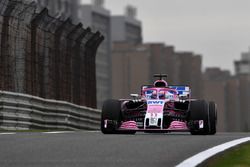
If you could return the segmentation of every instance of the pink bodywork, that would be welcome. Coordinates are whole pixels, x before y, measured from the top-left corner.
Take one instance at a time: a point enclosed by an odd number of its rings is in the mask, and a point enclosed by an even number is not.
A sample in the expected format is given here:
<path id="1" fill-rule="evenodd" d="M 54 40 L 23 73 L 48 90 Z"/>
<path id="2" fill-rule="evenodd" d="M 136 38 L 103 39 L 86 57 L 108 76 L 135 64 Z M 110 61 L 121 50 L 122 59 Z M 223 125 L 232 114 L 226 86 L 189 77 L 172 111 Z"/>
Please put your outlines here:
<path id="1" fill-rule="evenodd" d="M 123 122 L 121 126 L 120 125 L 120 129 L 133 130 L 138 130 L 139 128 L 137 126 L 135 121 L 126 121 L 128 122 Z"/>
<path id="2" fill-rule="evenodd" d="M 168 129 L 169 130 L 188 130 L 188 128 L 185 122 L 177 121 L 172 121 Z"/>
<path id="3" fill-rule="evenodd" d="M 146 129 L 148 130 L 162 130 L 177 131 L 188 131 L 188 128 L 185 122 L 178 121 L 174 121 L 170 124 L 169 128 L 165 129 Z M 120 127 L 121 130 L 133 130 L 140 131 L 140 130 L 144 131 L 145 129 L 139 129 L 137 126 L 135 121 L 126 121 L 128 122 L 123 122 L 121 126 Z"/>
<path id="4" fill-rule="evenodd" d="M 166 102 L 176 101 L 180 99 L 179 98 L 176 90 L 175 89 L 167 88 L 146 88 L 142 90 L 142 100 L 143 98 L 146 102 L 147 100 L 147 113 L 151 114 L 151 117 L 157 117 L 157 114 L 163 114 L 163 112 L 164 106 Z M 135 121 L 126 121 L 128 122 L 123 122 L 121 126 L 120 127 L 121 130 L 134 130 L 138 131 L 153 130 L 158 130 L 177 131 L 188 131 L 188 126 L 187 128 L 186 122 L 178 121 L 172 121 L 169 127 L 165 129 L 139 129 Z M 156 98 L 151 98 L 147 95 L 147 91 L 154 91 L 156 94 Z M 164 94 L 164 98 L 162 98 L 160 97 L 160 93 L 162 93 Z M 173 93 L 168 93 L 171 92 Z"/>

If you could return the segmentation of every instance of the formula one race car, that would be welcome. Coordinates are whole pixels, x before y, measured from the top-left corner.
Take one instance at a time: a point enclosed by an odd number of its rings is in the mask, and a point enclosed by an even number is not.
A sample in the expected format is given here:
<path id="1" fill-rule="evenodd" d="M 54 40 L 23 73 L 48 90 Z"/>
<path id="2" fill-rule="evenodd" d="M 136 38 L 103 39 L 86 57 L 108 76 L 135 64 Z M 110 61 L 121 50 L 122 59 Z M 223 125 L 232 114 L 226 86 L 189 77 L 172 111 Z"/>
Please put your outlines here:
<path id="1" fill-rule="evenodd" d="M 157 74 L 153 77 L 159 77 L 159 80 L 156 80 L 153 85 L 146 85 L 141 87 L 141 95 L 134 94 L 130 95 L 134 98 L 130 99 L 108 100 L 104 102 L 101 117 L 101 131 L 105 134 L 134 134 L 138 131 L 153 133 L 164 132 L 162 133 L 173 132 L 191 132 L 192 135 L 213 135 L 216 133 L 217 113 L 217 105 L 213 102 L 207 102 L 204 100 L 191 99 L 191 89 L 187 86 L 168 86 L 167 82 L 162 78 L 168 77 L 165 75 Z"/>

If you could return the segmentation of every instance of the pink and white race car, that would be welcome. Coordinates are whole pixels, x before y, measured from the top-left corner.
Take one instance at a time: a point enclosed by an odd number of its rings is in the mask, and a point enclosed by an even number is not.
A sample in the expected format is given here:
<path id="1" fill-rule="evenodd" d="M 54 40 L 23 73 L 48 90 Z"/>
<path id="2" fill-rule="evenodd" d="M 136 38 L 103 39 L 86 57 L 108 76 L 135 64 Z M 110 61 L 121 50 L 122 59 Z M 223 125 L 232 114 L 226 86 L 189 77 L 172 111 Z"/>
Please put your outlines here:
<path id="1" fill-rule="evenodd" d="M 159 77 L 159 80 L 156 80 L 153 85 L 142 86 L 141 95 L 131 94 L 133 98 L 131 99 L 108 100 L 104 102 L 101 117 L 101 131 L 105 134 L 134 134 L 139 131 L 154 133 L 154 132 L 159 133 L 160 132 L 164 133 L 171 132 L 190 132 L 194 135 L 213 135 L 216 133 L 217 113 L 217 105 L 213 102 L 207 102 L 204 100 L 191 99 L 191 89 L 187 86 L 168 86 L 167 82 L 163 79 L 166 75 L 157 74 L 153 77 Z"/>

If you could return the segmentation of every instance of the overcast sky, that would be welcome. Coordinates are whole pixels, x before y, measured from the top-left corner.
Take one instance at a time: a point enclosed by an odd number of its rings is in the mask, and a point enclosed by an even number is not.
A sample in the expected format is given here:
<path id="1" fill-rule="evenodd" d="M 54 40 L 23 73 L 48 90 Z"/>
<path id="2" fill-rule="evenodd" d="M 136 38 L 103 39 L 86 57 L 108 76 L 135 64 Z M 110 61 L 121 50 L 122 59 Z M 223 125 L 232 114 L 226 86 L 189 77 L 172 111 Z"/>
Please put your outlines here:
<path id="1" fill-rule="evenodd" d="M 234 71 L 233 61 L 240 59 L 241 53 L 249 50 L 250 42 L 250 0 L 105 0 L 105 8 L 111 11 L 112 15 L 123 14 L 124 12 L 124 8 L 127 4 L 137 7 L 137 19 L 142 21 L 143 27 L 143 34 L 144 42 L 163 42 L 167 45 L 174 45 L 177 51 L 192 51 L 203 56 L 203 68 L 215 66 Z M 92 0 L 82 0 L 83 3 L 90 3 Z"/>

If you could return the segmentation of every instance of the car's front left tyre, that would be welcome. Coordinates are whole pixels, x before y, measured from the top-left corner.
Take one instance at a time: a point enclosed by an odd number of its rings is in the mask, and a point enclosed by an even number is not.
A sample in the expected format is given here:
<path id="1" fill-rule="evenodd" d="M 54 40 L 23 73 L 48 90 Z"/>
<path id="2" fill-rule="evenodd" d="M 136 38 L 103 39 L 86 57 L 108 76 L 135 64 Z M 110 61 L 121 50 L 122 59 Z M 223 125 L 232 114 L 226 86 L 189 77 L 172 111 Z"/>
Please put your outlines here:
<path id="1" fill-rule="evenodd" d="M 189 114 L 189 121 L 195 122 L 196 121 L 203 121 L 202 124 L 203 124 L 201 130 L 200 127 L 194 126 L 195 127 L 191 127 L 190 131 L 192 135 L 205 135 L 209 134 L 210 129 L 209 126 L 209 110 L 208 103 L 204 100 L 199 100 L 195 101 L 191 101 L 190 105 Z M 199 123 L 200 125 L 200 122 Z"/>
<path id="2" fill-rule="evenodd" d="M 202 128 L 196 126 L 190 127 L 190 131 L 192 135 L 213 135 L 216 133 L 217 115 L 217 107 L 215 103 L 213 102 L 207 102 L 204 100 L 199 100 L 195 101 L 191 101 L 189 112 L 189 121 L 193 122 L 198 121 L 202 121 Z M 199 123 L 200 125 L 200 122 Z"/>
<path id="3" fill-rule="evenodd" d="M 213 102 L 209 102 L 209 117 L 210 129 L 209 134 L 212 135 L 216 134 L 217 117 L 217 105 Z"/>

